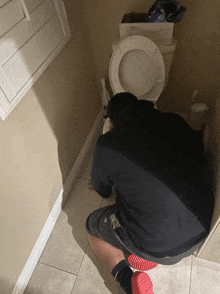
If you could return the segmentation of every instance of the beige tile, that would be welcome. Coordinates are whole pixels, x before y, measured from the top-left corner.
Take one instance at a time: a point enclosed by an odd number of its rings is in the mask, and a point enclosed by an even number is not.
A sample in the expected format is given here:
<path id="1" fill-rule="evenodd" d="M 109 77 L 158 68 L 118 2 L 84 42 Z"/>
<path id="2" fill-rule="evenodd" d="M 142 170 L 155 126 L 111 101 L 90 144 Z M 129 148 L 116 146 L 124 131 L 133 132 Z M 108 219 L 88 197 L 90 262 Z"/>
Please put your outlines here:
<path id="1" fill-rule="evenodd" d="M 165 294 L 163 293 L 172 294 L 189 294 L 190 286 L 190 280 L 191 264 L 192 256 L 188 256 L 190 257 L 185 258 L 178 263 L 173 265 L 162 265 L 160 264 L 155 268 L 145 272 L 150 278 L 152 282 L 153 286 L 153 290 L 154 294 Z M 135 270 L 133 269 L 133 271 L 137 271 Z M 195 293 L 198 294 L 200 293 Z"/>
<path id="2" fill-rule="evenodd" d="M 111 275 L 104 266 L 95 255 L 90 246 L 89 246 L 87 250 L 75 284 L 74 285 L 73 290 L 71 294 L 81 293 L 102 294 L 106 294 L 110 293 L 119 294 L 124 294 L 124 292 L 119 285 L 115 279 L 113 279 Z M 153 284 L 153 290 L 154 294 L 162 294 L 166 293 L 173 294 L 189 294 L 190 284 L 191 260 L 191 256 L 184 259 L 180 262 L 178 264 L 169 266 L 159 265 L 156 268 L 146 272 L 150 278 Z M 137 271 L 133 269 L 134 272 Z"/>
<path id="3" fill-rule="evenodd" d="M 210 238 L 208 239 L 206 244 L 201 253 L 199 257 L 199 259 L 204 259 L 208 261 L 220 264 L 220 225 L 218 224 L 215 228 L 214 232 L 212 234 L 210 231 Z M 217 224 L 220 214 L 220 197 L 215 204 L 214 214 L 213 214 L 212 219 L 213 227 L 216 223 Z"/>
<path id="4" fill-rule="evenodd" d="M 209 293 L 216 294 L 220 293 L 220 265 L 216 263 L 208 261 L 203 259 L 197 258 L 194 255 L 192 265 L 193 265 L 192 270 L 191 283 L 191 287 L 190 294 L 205 294 Z"/>
<path id="5" fill-rule="evenodd" d="M 50 265 L 73 274 L 77 274 L 79 270 L 84 254 L 86 247 L 88 243 L 87 238 L 87 233 L 85 227 L 86 220 L 90 213 L 101 207 L 102 199 L 93 193 L 90 192 L 88 188 L 88 181 L 84 179 L 79 179 L 75 187 L 61 212 L 43 252 L 40 259 L 40 262 Z"/>
<path id="6" fill-rule="evenodd" d="M 124 292 L 121 288 L 119 284 L 114 278 L 111 274 L 99 260 L 89 245 L 84 258 L 78 275 L 71 294 L 83 294 L 87 293 L 92 294 L 111 294 L 109 293 L 118 294 L 124 294 Z"/>
<path id="7" fill-rule="evenodd" d="M 40 263 L 38 263 L 33 274 L 25 291 L 24 294 L 56 294 L 54 293 L 70 294 L 76 279 L 76 276 L 66 272 L 48 266 Z"/>

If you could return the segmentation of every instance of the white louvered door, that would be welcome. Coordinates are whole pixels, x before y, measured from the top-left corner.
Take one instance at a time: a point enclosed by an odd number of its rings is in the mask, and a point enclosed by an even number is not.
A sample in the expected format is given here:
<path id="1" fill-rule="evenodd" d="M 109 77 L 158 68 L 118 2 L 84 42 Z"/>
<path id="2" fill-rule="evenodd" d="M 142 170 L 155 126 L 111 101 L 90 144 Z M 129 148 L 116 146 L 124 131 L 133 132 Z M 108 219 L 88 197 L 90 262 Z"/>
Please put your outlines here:
<path id="1" fill-rule="evenodd" d="M 65 9 L 62 0 L 0 0 L 0 118 L 4 120 L 56 56 L 68 41 L 71 35 L 67 21 Z"/>

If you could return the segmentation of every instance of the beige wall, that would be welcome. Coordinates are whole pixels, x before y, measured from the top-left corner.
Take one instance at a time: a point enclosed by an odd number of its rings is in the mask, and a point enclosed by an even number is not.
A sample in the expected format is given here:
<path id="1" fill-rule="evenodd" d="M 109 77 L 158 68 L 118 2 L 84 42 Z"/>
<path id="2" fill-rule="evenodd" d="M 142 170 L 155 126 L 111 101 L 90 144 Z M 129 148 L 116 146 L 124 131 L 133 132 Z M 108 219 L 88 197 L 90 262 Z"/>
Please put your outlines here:
<path id="1" fill-rule="evenodd" d="M 159 106 L 165 111 L 185 111 L 188 107 L 194 90 L 198 90 L 196 101 L 201 101 L 213 106 L 219 87 L 219 83 L 220 69 L 218 60 L 220 43 L 220 20 L 219 16 L 220 10 L 220 2 L 213 0 L 206 1 L 202 0 L 195 1 L 189 0 L 181 0 L 180 3 L 187 8 L 184 18 L 174 26 L 174 37 L 178 42 L 170 75 L 170 79 L 166 90 L 160 99 Z M 89 1 L 85 0 L 82 3 L 84 20 L 87 25 L 92 42 L 92 46 L 97 72 L 98 79 L 104 76 L 108 77 L 108 71 L 110 56 L 112 53 L 112 44 L 119 36 L 119 24 L 124 14 L 132 11 L 139 12 L 147 12 L 155 1 L 149 0 L 130 1 L 124 0 L 117 1 L 99 0 Z"/>
<path id="2" fill-rule="evenodd" d="M 0 292 L 7 294 L 11 292 L 26 262 L 64 182 L 88 135 L 95 118 L 101 106 L 101 87 L 100 78 L 108 76 L 108 70 L 112 44 L 119 36 L 119 23 L 125 13 L 133 11 L 146 13 L 154 1 L 110 0 L 78 1 L 64 0 L 72 34 L 72 38 L 61 52 L 58 58 L 54 61 L 4 122 L 0 122 L 0 154 L 1 176 L 0 180 L 1 202 L 1 227 Z M 189 105 L 191 96 L 194 90 L 198 89 L 197 101 L 204 101 L 210 106 L 214 105 L 219 89 L 219 48 L 220 2 L 212 0 L 206 1 L 202 0 L 194 1 L 181 0 L 181 4 L 187 7 L 186 15 L 179 23 L 175 24 L 174 35 L 178 42 L 167 89 L 161 97 L 159 105 L 161 109 L 173 111 L 185 111 Z"/>
<path id="3" fill-rule="evenodd" d="M 220 208 L 220 172 L 219 168 L 220 164 L 220 152 L 219 154 L 220 148 L 220 90 L 216 100 L 215 109 L 211 112 L 209 121 L 210 133 L 210 146 L 215 160 L 214 164 L 215 178 L 215 186 L 214 190 L 215 196 L 215 205 L 213 213 L 212 226 L 214 230 L 214 234 L 210 234 L 210 237 L 200 256 L 202 258 L 210 261 L 215 262 L 220 264 L 220 253 L 219 255 L 220 249 L 220 212 L 219 214 Z"/>
<path id="4" fill-rule="evenodd" d="M 73 1 L 66 1 L 66 6 L 72 37 L 56 59 L 47 69 L 12 112 L 5 120 L 0 122 L 0 164 L 1 168 L 0 187 L 0 283 L 0 293 L 11 294 L 17 280 L 21 273 L 45 223 L 63 185 L 90 131 L 94 121 L 101 107 L 101 97 L 96 87 L 96 73 L 90 47 L 90 41 L 87 30 L 81 17 L 80 7 Z"/>
<path id="5" fill-rule="evenodd" d="M 174 36 L 178 41 L 177 48 L 175 53 L 168 86 L 161 100 L 161 105 L 164 109 L 174 111 L 182 111 L 186 110 L 190 103 L 191 96 L 196 88 L 198 91 L 198 95 L 196 98 L 196 102 L 205 102 L 208 106 L 213 106 L 219 90 L 220 65 L 219 58 L 220 36 L 220 21 L 219 17 L 220 9 L 220 2 L 213 0 L 204 1 L 204 0 L 193 1 L 189 0 L 180 0 L 181 4 L 188 8 L 184 17 L 179 23 L 175 24 Z"/>

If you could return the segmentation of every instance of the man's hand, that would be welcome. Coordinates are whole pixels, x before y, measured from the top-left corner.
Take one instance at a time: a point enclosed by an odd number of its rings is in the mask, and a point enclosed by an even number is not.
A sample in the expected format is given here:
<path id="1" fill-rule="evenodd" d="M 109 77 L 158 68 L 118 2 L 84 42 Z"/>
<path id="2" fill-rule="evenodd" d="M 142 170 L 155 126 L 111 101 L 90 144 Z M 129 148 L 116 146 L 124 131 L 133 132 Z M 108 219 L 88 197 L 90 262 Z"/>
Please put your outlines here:
<path id="1" fill-rule="evenodd" d="M 95 194 L 103 199 L 94 189 L 91 183 L 91 181 L 89 181 L 89 188 L 92 193 L 93 191 L 93 194 Z"/>
<path id="2" fill-rule="evenodd" d="M 101 198 L 102 198 L 103 201 L 103 199 L 96 191 L 92 189 L 89 190 L 92 192 L 94 193 L 92 194 L 99 196 Z"/>

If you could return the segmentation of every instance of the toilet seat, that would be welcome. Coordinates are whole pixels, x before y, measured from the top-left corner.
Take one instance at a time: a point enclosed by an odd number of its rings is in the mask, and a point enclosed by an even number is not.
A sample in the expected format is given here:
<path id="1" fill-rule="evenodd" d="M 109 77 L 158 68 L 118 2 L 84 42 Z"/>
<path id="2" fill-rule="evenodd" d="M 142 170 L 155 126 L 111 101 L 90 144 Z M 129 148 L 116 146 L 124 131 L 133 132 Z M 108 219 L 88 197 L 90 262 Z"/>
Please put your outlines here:
<path id="1" fill-rule="evenodd" d="M 129 92 L 135 95 L 139 99 L 143 99 L 151 101 L 157 101 L 163 89 L 165 78 L 165 68 L 163 58 L 158 48 L 154 42 L 144 36 L 135 35 L 124 39 L 118 44 L 114 50 L 110 61 L 109 74 L 111 86 L 114 94 L 125 92 Z"/>

